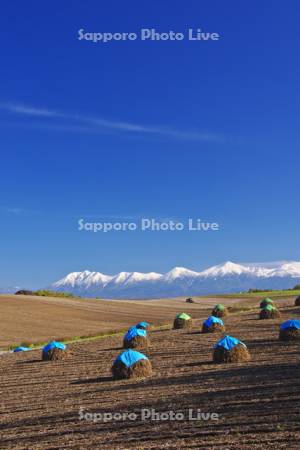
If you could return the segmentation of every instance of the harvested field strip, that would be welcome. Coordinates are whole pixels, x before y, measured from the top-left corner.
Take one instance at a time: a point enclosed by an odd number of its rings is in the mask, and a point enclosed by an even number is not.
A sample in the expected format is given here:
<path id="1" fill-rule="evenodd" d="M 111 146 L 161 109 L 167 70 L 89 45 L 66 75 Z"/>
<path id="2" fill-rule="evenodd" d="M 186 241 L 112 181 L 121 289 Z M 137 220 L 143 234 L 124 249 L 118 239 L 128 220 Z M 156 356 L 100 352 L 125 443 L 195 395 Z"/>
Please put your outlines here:
<path id="1" fill-rule="evenodd" d="M 213 448 L 264 449 L 272 445 L 274 449 L 287 448 L 297 448 L 300 435 L 300 345 L 296 343 L 286 343 L 278 341 L 278 327 L 282 319 L 269 320 L 262 327 L 257 315 L 257 310 L 229 316 L 225 320 L 228 333 L 241 339 L 247 344 L 252 356 L 252 361 L 241 364 L 220 365 L 212 363 L 212 346 L 217 340 L 216 336 L 199 333 L 201 320 L 196 321 L 193 330 L 170 330 L 150 332 L 151 346 L 147 352 L 153 365 L 154 377 L 143 380 L 112 381 L 110 370 L 111 363 L 120 351 L 122 344 L 122 337 L 118 335 L 71 345 L 73 355 L 67 361 L 51 362 L 40 362 L 41 351 L 36 351 L 20 354 L 1 355 L 0 376 L 1 405 L 0 410 L 0 449 L 101 448 L 108 449 L 190 448 L 203 449 Z M 156 412 L 183 411 L 187 417 L 189 409 L 218 413 L 220 417 L 218 421 L 142 421 L 139 417 L 136 421 L 90 422 L 79 419 L 79 408 L 90 413 L 139 412 L 141 408 L 154 408 Z M 282 312 L 289 318 L 294 314 L 293 308 L 285 307 Z"/>

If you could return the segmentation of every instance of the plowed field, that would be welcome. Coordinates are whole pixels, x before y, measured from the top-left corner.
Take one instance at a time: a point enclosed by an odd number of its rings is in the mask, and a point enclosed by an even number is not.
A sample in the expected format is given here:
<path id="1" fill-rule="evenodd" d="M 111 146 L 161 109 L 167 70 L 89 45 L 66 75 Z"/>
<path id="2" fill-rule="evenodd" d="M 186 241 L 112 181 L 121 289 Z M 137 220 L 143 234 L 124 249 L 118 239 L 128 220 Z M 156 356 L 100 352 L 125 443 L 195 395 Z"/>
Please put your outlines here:
<path id="1" fill-rule="evenodd" d="M 287 305 L 290 301 L 280 302 L 282 319 L 259 321 L 257 311 L 243 312 L 232 314 L 225 319 L 227 333 L 246 342 L 253 359 L 249 363 L 229 364 L 212 364 L 212 347 L 221 335 L 199 333 L 202 318 L 208 315 L 209 310 L 200 310 L 192 331 L 154 330 L 150 332 L 151 346 L 148 354 L 153 366 L 154 374 L 150 379 L 138 380 L 114 381 L 110 375 L 111 363 L 121 350 L 122 336 L 113 336 L 94 341 L 69 345 L 72 354 L 68 360 L 57 362 L 42 362 L 40 349 L 21 354 L 5 354 L 0 357 L 0 391 L 1 395 L 0 436 L 0 449 L 7 449 L 170 449 L 299 449 L 300 429 L 300 343 L 283 343 L 278 340 L 279 323 L 288 318 L 299 317 L 300 309 Z M 155 416 L 142 420 L 141 414 L 143 409 L 154 409 L 153 413 L 182 413 L 179 420 L 154 420 Z M 187 420 L 189 411 L 218 414 L 218 420 Z M 117 416 L 106 422 L 99 416 L 105 414 L 124 414 L 124 421 Z M 134 413 L 137 417 L 132 421 L 127 413 Z"/>

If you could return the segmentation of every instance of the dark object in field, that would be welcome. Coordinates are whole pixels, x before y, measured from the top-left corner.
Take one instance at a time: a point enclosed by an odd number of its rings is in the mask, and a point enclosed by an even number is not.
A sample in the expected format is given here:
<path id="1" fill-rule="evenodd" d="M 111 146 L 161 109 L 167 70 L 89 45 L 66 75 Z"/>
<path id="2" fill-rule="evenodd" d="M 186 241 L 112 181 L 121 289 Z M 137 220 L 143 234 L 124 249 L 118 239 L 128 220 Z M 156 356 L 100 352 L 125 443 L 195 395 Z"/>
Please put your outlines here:
<path id="1" fill-rule="evenodd" d="M 227 308 L 220 304 L 217 304 L 212 311 L 212 315 L 216 317 L 224 317 L 228 315 L 229 314 Z"/>
<path id="2" fill-rule="evenodd" d="M 300 306 L 300 296 L 298 296 L 295 300 L 295 306 Z"/>
<path id="3" fill-rule="evenodd" d="M 19 291 L 15 292 L 15 295 L 35 295 L 35 293 L 33 291 L 29 290 L 25 290 L 21 289 L 23 290 L 17 290 Z"/>
<path id="4" fill-rule="evenodd" d="M 261 310 L 259 316 L 260 319 L 262 320 L 269 319 L 273 319 L 281 317 L 281 314 L 279 310 L 270 305 L 262 309 Z"/>
<path id="5" fill-rule="evenodd" d="M 53 348 L 47 352 L 43 351 L 42 354 L 42 360 L 45 361 L 53 361 L 64 360 L 69 357 L 69 353 L 67 350 L 63 350 L 58 348 Z"/>
<path id="6" fill-rule="evenodd" d="M 222 347 L 216 347 L 214 350 L 213 357 L 213 361 L 216 363 L 228 363 L 245 362 L 250 360 L 251 358 L 250 354 L 248 350 L 245 346 L 241 344 L 237 344 L 235 347 L 230 350 L 228 350 Z"/>
<path id="7" fill-rule="evenodd" d="M 225 332 L 225 326 L 219 323 L 212 323 L 210 326 L 203 324 L 202 329 L 202 333 L 210 333 L 221 332 Z"/>
<path id="8" fill-rule="evenodd" d="M 184 329 L 184 328 L 188 329 L 192 328 L 192 321 L 191 317 L 187 314 L 186 313 L 182 313 L 177 315 L 174 321 L 173 326 L 174 329 Z"/>
<path id="9" fill-rule="evenodd" d="M 274 306 L 274 304 L 273 300 L 269 298 L 266 298 L 262 300 L 260 304 L 260 308 L 262 309 L 268 306 L 269 305 Z"/>
<path id="10" fill-rule="evenodd" d="M 117 379 L 142 378 L 152 376 L 152 367 L 150 362 L 146 356 L 134 350 L 128 349 L 121 353 L 114 362 L 112 368 L 112 373 L 114 378 Z"/>
<path id="11" fill-rule="evenodd" d="M 191 298 L 187 298 L 186 301 L 186 303 L 195 303 L 193 299 Z"/>
<path id="12" fill-rule="evenodd" d="M 146 349 L 148 348 L 150 344 L 149 340 L 147 336 L 141 336 L 137 335 L 131 339 L 127 340 L 124 338 L 123 343 L 123 347 L 127 349 L 131 348 L 132 349 Z"/>

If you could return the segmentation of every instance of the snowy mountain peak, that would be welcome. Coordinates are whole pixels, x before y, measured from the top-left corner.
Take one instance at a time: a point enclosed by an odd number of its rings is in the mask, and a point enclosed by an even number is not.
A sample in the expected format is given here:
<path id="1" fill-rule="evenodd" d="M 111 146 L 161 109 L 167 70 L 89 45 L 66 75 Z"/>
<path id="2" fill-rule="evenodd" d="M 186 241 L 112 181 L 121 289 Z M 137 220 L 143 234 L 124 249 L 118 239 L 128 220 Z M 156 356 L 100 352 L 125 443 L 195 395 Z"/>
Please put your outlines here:
<path id="1" fill-rule="evenodd" d="M 129 274 L 129 275 L 126 279 L 126 284 L 132 284 L 141 282 L 154 281 L 159 279 L 163 276 L 162 275 L 154 272 L 147 273 L 133 272 Z"/>
<path id="2" fill-rule="evenodd" d="M 130 279 L 135 281 L 140 280 L 153 280 L 161 278 L 162 276 L 161 274 L 154 272 L 144 273 L 136 272 L 132 272 L 130 276 Z"/>
<path id="3" fill-rule="evenodd" d="M 53 284 L 52 287 L 54 289 L 62 287 L 66 285 L 73 287 L 80 285 L 85 285 L 90 286 L 91 284 L 98 283 L 106 284 L 111 278 L 111 276 L 105 275 L 99 272 L 93 272 L 86 270 L 81 272 L 73 272 L 69 274 L 65 277 Z"/>
<path id="4" fill-rule="evenodd" d="M 131 272 L 121 272 L 116 275 L 112 277 L 112 281 L 116 283 L 119 283 L 125 281 L 131 274 Z"/>
<path id="5" fill-rule="evenodd" d="M 178 278 L 182 277 L 193 276 L 199 276 L 199 273 L 185 268 L 183 267 L 174 267 L 171 271 L 167 272 L 164 276 L 164 278 L 169 280 Z"/>
<path id="6" fill-rule="evenodd" d="M 270 271 L 270 273 L 276 276 L 285 276 L 290 275 L 294 277 L 300 276 L 300 262 L 292 261 L 288 262 L 284 262 L 277 267 Z"/>
<path id="7" fill-rule="evenodd" d="M 249 272 L 249 268 L 246 267 L 242 265 L 234 263 L 230 261 L 228 261 L 224 263 L 219 265 L 214 266 L 202 272 L 201 273 L 202 276 L 212 276 L 210 277 L 219 276 L 223 276 L 235 274 L 239 275 L 246 272 L 246 273 Z"/>

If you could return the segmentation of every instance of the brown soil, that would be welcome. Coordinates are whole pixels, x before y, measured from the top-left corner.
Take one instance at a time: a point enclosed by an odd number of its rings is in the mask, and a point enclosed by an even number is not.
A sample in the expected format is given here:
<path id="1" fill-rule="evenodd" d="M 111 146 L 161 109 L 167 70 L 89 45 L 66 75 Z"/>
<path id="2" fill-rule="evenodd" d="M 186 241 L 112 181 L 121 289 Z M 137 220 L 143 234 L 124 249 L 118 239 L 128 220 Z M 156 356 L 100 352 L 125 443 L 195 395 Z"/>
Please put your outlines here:
<path id="1" fill-rule="evenodd" d="M 214 323 L 210 326 L 206 326 L 208 325 L 203 324 L 202 329 L 202 333 L 208 333 L 225 332 L 225 326 L 222 325 L 218 323 Z"/>
<path id="2" fill-rule="evenodd" d="M 133 325 L 143 320 L 149 322 L 154 326 L 171 323 L 176 315 L 183 310 L 196 318 L 202 316 L 202 311 L 210 305 L 217 303 L 215 298 L 203 298 L 199 304 L 185 304 L 185 298 L 141 301 L 126 301 L 83 299 L 60 298 L 14 295 L 0 295 L 0 314 L 1 320 L 0 349 L 9 345 L 19 345 L 23 343 L 31 343 L 48 342 L 53 339 L 61 340 L 75 336 L 92 335 L 119 330 L 124 331 Z M 229 304 L 236 304 L 239 299 L 224 299 Z"/>
<path id="3" fill-rule="evenodd" d="M 151 331 L 151 346 L 148 356 L 153 366 L 153 377 L 142 379 L 114 380 L 111 374 L 111 366 L 122 348 L 122 335 L 68 346 L 72 353 L 67 360 L 49 364 L 41 362 L 41 350 L 0 355 L 0 390 L 1 394 L 0 411 L 0 450 L 71 449 L 77 450 L 96 449 L 112 450 L 127 449 L 156 449 L 233 450 L 298 449 L 300 434 L 300 360 L 299 343 L 292 341 L 288 343 L 278 340 L 278 330 L 282 319 L 259 321 L 255 311 L 230 314 L 226 322 L 227 333 L 240 339 L 246 344 L 251 354 L 251 361 L 239 363 L 217 364 L 212 361 L 212 349 L 219 337 L 212 333 L 202 334 L 184 329 L 176 332 L 170 329 Z M 106 422 L 81 419 L 80 411 L 92 413 L 135 413 L 139 416 L 134 422 L 128 418 Z M 152 408 L 159 413 L 171 411 L 184 413 L 184 420 L 141 420 L 140 411 L 145 408 Z M 218 420 L 188 420 L 189 409 L 206 413 L 218 413 Z M 298 310 L 293 306 L 280 306 L 283 319 L 297 318 Z M 210 310 L 202 310 L 194 325 L 199 328 Z"/>
<path id="4" fill-rule="evenodd" d="M 140 349 L 147 349 L 150 345 L 150 343 L 148 337 L 138 336 L 137 336 L 130 340 L 129 341 L 124 339 L 123 342 L 123 347 L 126 348 L 133 348 L 137 350 Z"/>
<path id="5" fill-rule="evenodd" d="M 231 363 L 246 362 L 250 360 L 251 358 L 250 354 L 247 348 L 242 345 L 243 344 L 237 344 L 232 350 L 228 350 L 222 347 L 218 347 L 214 349 L 213 356 L 213 361 L 216 363 Z"/>
<path id="6" fill-rule="evenodd" d="M 120 361 L 115 362 L 112 367 L 112 373 L 114 378 L 117 379 L 143 378 L 148 377 L 152 375 L 152 368 L 150 360 L 141 359 L 131 367 L 127 367 Z"/>
<path id="7" fill-rule="evenodd" d="M 173 328 L 176 329 L 191 329 L 192 327 L 192 319 L 184 320 L 186 319 L 176 318 L 175 319 L 173 324 Z"/>

